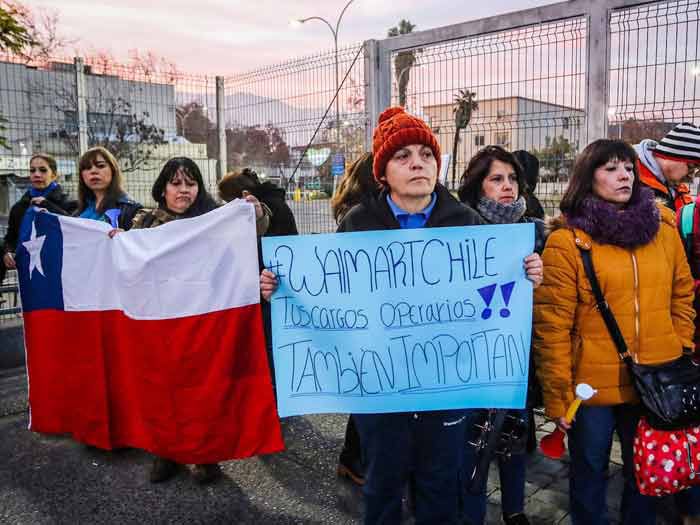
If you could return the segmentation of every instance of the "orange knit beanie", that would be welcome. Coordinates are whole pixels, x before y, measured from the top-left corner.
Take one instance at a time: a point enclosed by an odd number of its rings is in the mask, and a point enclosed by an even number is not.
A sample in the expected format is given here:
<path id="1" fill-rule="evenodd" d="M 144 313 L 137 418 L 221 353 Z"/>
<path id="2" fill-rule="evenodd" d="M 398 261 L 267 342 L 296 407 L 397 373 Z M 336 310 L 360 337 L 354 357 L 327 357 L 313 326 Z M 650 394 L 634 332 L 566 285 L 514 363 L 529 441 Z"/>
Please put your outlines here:
<path id="1" fill-rule="evenodd" d="M 437 170 L 439 174 L 441 162 L 441 152 L 439 144 L 433 132 L 423 120 L 406 112 L 402 107 L 390 107 L 381 113 L 373 135 L 373 175 L 377 181 L 381 181 L 384 175 L 386 164 L 398 150 L 408 145 L 421 144 L 430 147 L 437 162 Z"/>

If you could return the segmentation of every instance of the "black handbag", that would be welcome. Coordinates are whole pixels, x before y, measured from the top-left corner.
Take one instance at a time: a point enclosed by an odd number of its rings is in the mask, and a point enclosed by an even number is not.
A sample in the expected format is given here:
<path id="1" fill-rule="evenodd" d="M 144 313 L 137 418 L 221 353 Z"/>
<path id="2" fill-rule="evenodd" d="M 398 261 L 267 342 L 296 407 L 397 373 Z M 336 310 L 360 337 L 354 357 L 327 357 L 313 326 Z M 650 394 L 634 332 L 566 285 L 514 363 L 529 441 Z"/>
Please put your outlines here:
<path id="1" fill-rule="evenodd" d="M 594 269 L 590 251 L 580 248 L 584 269 L 596 300 L 596 305 L 614 342 L 620 357 L 627 364 L 635 388 L 645 410 L 648 422 L 654 429 L 673 430 L 700 424 L 700 364 L 685 352 L 682 356 L 670 362 L 658 365 L 642 365 L 634 362 L 629 352 L 616 320 L 603 295 Z"/>
<path id="2" fill-rule="evenodd" d="M 476 454 L 476 459 L 473 470 L 469 475 L 467 486 L 469 491 L 474 494 L 479 494 L 483 489 L 484 483 L 484 477 L 488 478 L 489 466 L 493 457 L 497 455 L 507 461 L 514 455 L 520 455 L 526 452 L 529 424 L 516 410 L 500 409 L 484 409 L 475 411 L 473 428 L 467 428 L 468 446 L 474 447 Z"/>

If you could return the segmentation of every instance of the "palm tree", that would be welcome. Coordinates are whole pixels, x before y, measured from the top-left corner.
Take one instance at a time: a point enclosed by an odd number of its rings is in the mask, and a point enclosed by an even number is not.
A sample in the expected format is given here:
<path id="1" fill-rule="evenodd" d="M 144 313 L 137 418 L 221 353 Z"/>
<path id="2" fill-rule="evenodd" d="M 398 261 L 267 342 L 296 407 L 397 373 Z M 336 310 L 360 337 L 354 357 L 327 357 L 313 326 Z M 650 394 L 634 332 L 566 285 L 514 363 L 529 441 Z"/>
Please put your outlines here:
<path id="1" fill-rule="evenodd" d="M 478 110 L 478 103 L 475 101 L 476 93 L 466 89 L 460 90 L 454 100 L 455 105 L 453 110 L 455 121 L 455 132 L 453 146 L 452 173 L 452 188 L 455 188 L 458 143 L 461 131 L 467 127 L 472 117 L 473 111 Z"/>
<path id="2" fill-rule="evenodd" d="M 394 58 L 395 73 L 399 94 L 399 106 L 405 106 L 406 102 L 406 92 L 409 81 L 410 71 L 416 61 L 415 55 L 417 50 L 399 51 Z M 416 26 L 407 20 L 402 19 L 397 26 L 393 27 L 388 30 L 387 36 L 392 37 L 413 32 Z"/>

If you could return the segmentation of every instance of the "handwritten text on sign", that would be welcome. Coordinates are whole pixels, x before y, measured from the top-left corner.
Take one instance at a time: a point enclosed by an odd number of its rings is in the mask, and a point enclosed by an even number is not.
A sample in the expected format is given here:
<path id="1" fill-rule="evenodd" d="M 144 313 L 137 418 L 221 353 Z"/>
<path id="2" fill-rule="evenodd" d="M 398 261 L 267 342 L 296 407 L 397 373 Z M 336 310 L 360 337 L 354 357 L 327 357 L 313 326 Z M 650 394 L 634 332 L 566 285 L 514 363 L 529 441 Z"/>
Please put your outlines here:
<path id="1" fill-rule="evenodd" d="M 532 288 L 523 271 L 523 259 L 534 250 L 534 226 L 530 224 L 362 232 L 263 239 L 264 264 L 278 276 L 280 286 L 272 298 L 273 351 L 280 416 L 328 412 L 370 413 L 477 407 L 524 407 L 526 394 L 532 317 Z"/>

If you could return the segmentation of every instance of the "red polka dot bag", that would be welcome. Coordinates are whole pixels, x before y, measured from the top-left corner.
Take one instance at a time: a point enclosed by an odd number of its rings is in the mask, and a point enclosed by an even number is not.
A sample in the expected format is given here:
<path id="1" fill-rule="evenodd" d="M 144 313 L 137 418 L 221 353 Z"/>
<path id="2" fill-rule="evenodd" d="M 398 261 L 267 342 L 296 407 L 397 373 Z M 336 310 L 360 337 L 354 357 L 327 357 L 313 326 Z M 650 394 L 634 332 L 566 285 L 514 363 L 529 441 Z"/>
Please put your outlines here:
<path id="1" fill-rule="evenodd" d="M 660 430 L 651 427 L 646 418 L 642 417 L 639 421 L 633 446 L 635 476 L 638 488 L 641 494 L 649 496 L 664 496 L 678 492 L 694 485 L 700 484 L 700 426 L 689 427 L 677 430 Z"/>

